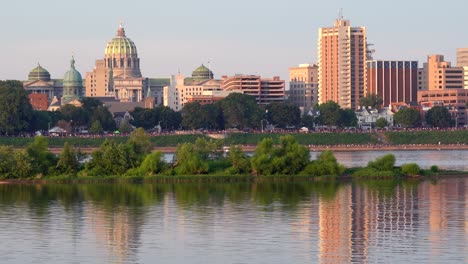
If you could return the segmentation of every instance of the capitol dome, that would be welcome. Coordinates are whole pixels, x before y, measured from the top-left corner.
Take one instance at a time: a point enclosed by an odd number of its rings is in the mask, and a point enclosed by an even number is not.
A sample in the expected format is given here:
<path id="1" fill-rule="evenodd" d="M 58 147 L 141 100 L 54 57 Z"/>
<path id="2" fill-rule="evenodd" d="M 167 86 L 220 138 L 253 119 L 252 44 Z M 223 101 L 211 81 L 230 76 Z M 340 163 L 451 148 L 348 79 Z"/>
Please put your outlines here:
<path id="1" fill-rule="evenodd" d="M 214 77 L 213 72 L 208 68 L 202 64 L 201 66 L 196 69 L 192 72 L 192 79 L 195 80 L 206 80 L 213 79 Z"/>
<path id="2" fill-rule="evenodd" d="M 51 80 L 50 75 L 50 74 L 47 70 L 40 66 L 39 62 L 38 65 L 38 66 L 32 70 L 30 72 L 28 75 L 28 80 L 31 81 L 41 80 L 47 82 Z"/>
<path id="3" fill-rule="evenodd" d="M 137 57 L 137 50 L 135 45 L 134 42 L 125 35 L 125 31 L 122 25 L 120 25 L 118 30 L 117 32 L 117 36 L 112 39 L 107 45 L 105 52 L 106 57 Z"/>

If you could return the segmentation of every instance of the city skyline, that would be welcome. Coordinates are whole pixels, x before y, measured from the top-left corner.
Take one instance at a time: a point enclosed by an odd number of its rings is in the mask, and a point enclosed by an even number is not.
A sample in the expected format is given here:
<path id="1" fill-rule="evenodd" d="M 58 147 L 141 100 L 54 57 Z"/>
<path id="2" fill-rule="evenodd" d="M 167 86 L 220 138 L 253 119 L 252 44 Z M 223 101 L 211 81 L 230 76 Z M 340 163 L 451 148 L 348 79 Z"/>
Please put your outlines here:
<path id="1" fill-rule="evenodd" d="M 25 80 L 29 71 L 39 63 L 50 72 L 53 78 L 61 78 L 67 69 L 71 53 L 77 58 L 77 70 L 83 74 L 93 69 L 95 60 L 101 57 L 106 44 L 114 35 L 119 23 L 122 18 L 128 35 L 137 45 L 141 59 L 142 75 L 167 77 L 178 72 L 187 75 L 202 63 L 209 64 L 216 78 L 239 73 L 272 76 L 278 75 L 287 81 L 289 67 L 303 63 L 316 63 L 318 28 L 331 25 L 338 16 L 339 9 L 343 8 L 344 18 L 350 20 L 352 26 L 366 26 L 368 42 L 376 49 L 374 59 L 409 60 L 424 61 L 428 54 L 441 54 L 456 65 L 456 48 L 468 47 L 468 37 L 459 33 L 468 18 L 464 17 L 462 11 L 468 4 L 462 1 L 452 1 L 457 8 L 447 8 L 445 3 L 431 3 L 431 8 L 427 9 L 422 1 L 407 3 L 399 0 L 372 6 L 369 0 L 359 4 L 336 0 L 329 3 L 310 3 L 298 0 L 285 3 L 271 3 L 263 0 L 253 3 L 242 0 L 235 5 L 226 5 L 210 0 L 193 2 L 181 1 L 155 4 L 148 2 L 131 5 L 122 1 L 104 1 L 97 3 L 85 0 L 71 9 L 69 4 L 54 0 L 46 0 L 39 3 L 29 1 L 4 3 L 4 8 L 11 11 L 0 18 L 7 41 L 2 44 L 4 48 L 0 50 L 0 79 L 14 79 Z M 23 8 L 26 2 L 29 8 Z M 102 12 L 108 9 L 112 12 Z"/>

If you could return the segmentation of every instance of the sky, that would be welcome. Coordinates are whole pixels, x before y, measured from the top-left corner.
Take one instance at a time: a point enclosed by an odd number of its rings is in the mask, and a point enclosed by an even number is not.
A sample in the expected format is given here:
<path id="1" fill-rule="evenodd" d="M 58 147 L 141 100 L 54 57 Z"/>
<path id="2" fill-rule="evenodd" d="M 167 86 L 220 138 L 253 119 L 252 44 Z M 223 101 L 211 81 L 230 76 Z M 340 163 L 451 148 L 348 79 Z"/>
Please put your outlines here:
<path id="1" fill-rule="evenodd" d="M 2 15 L 0 19 L 0 79 L 12 79 L 25 80 L 29 71 L 39 63 L 50 72 L 52 78 L 63 78 L 64 73 L 69 69 L 71 55 L 75 57 L 77 70 L 84 76 L 94 68 L 95 60 L 103 58 L 106 45 L 116 34 L 120 20 L 123 20 L 126 35 L 135 42 L 140 57 L 142 74 L 146 77 L 168 77 L 179 72 L 188 77 L 194 69 L 202 64 L 209 65 L 217 79 L 222 75 L 245 74 L 257 74 L 266 77 L 279 76 L 287 80 L 289 75 L 288 69 L 300 63 L 317 63 L 317 40 L 319 27 L 331 27 L 341 8 L 345 18 L 350 20 L 352 26 L 366 26 L 368 43 L 372 43 L 375 50 L 374 59 L 418 60 L 421 66 L 428 54 L 441 54 L 454 65 L 456 64 L 456 48 L 468 47 L 468 15 L 468 0 L 429 1 L 425 0 L 328 0 L 324 1 L 306 0 L 238 0 L 234 1 L 212 0 L 112 0 L 82 0 L 78 1 L 60 0 L 17 0 L 2 2 Z"/>

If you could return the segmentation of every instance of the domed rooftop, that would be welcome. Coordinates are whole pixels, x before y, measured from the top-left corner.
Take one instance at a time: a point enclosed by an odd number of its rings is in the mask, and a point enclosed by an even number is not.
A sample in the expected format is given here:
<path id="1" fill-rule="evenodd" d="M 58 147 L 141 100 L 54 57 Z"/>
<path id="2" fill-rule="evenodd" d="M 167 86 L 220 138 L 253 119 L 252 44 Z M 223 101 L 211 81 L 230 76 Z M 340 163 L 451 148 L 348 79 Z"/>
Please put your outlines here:
<path id="1" fill-rule="evenodd" d="M 121 23 L 117 32 L 117 36 L 110 41 L 107 45 L 106 49 L 105 50 L 105 54 L 106 58 L 111 57 L 137 57 L 137 51 L 136 47 L 134 43 L 131 39 L 127 38 L 125 34 L 125 31 Z"/>
<path id="2" fill-rule="evenodd" d="M 214 77 L 213 72 L 208 68 L 202 64 L 201 66 L 196 69 L 192 72 L 192 79 L 197 80 L 206 80 L 213 79 Z"/>
<path id="3" fill-rule="evenodd" d="M 28 80 L 31 81 L 39 80 L 46 81 L 51 81 L 50 74 L 47 70 L 40 66 L 39 62 L 38 65 L 38 66 L 32 70 L 30 72 L 28 75 Z"/>
<path id="4" fill-rule="evenodd" d="M 71 62 L 71 66 L 70 70 L 65 73 L 63 81 L 63 86 L 66 87 L 71 87 L 82 86 L 82 77 L 80 73 L 75 69 L 75 62 L 74 57 L 72 57 Z"/>

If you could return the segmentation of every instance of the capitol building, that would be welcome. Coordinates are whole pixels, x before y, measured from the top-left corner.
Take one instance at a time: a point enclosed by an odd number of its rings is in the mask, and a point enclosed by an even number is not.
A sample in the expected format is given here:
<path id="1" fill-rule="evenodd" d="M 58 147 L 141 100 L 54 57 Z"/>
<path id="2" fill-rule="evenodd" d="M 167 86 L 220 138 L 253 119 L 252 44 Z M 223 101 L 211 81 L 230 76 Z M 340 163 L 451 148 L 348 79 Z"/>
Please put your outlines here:
<path id="1" fill-rule="evenodd" d="M 239 75 L 229 78 L 225 76 L 221 79 L 216 80 L 212 71 L 202 64 L 193 71 L 191 77 L 185 77 L 179 73 L 168 78 L 153 78 L 143 77 L 140 68 L 140 61 L 135 43 L 127 35 L 121 22 L 116 34 L 106 45 L 103 57 L 95 61 L 95 65 L 92 71 L 87 72 L 84 79 L 75 67 L 75 58 L 71 60 L 70 68 L 62 79 L 52 79 L 49 72 L 39 64 L 29 73 L 28 80 L 23 82 L 23 86 L 29 93 L 29 97 L 34 109 L 53 111 L 59 109 L 62 105 L 69 104 L 80 106 L 80 98 L 85 97 L 92 97 L 97 99 L 107 106 L 112 113 L 130 111 L 137 107 L 152 108 L 158 105 L 164 105 L 178 111 L 187 103 L 194 102 L 199 102 L 203 104 L 212 103 L 225 97 L 229 94 L 235 92 L 251 94 L 256 97 L 258 103 L 267 103 L 284 99 L 284 81 L 262 79 L 258 76 L 245 75 L 248 80 L 256 78 L 253 87 L 251 81 L 244 83 L 238 81 Z M 235 85 L 229 85 L 234 82 L 226 82 L 234 78 Z"/>

